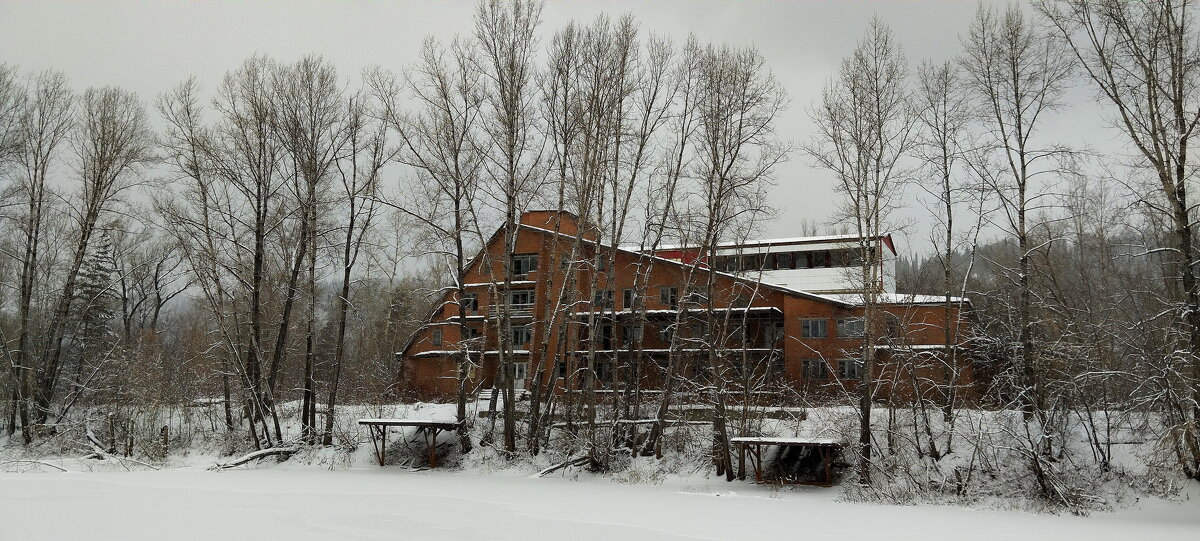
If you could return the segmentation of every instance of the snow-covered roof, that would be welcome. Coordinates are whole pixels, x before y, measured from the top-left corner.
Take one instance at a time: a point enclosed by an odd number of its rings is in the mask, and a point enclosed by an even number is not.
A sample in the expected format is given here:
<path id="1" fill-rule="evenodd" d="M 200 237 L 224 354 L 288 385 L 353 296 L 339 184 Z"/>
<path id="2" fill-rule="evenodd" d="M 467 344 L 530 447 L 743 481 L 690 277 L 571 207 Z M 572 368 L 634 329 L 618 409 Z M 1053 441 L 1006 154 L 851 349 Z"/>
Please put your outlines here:
<path id="1" fill-rule="evenodd" d="M 503 280 L 499 280 L 495 283 L 489 282 L 482 282 L 464 283 L 463 288 L 486 287 L 494 285 L 499 285 L 503 284 Z M 533 285 L 537 283 L 535 280 L 514 280 L 509 283 L 514 286 Z"/>
<path id="2" fill-rule="evenodd" d="M 810 445 L 833 446 L 840 446 L 840 442 L 836 439 L 830 438 L 798 437 L 789 438 L 777 437 L 736 437 L 728 439 L 732 443 L 745 443 L 771 445 Z"/>
<path id="3" fill-rule="evenodd" d="M 902 351 L 907 350 L 919 351 L 926 350 L 940 350 L 945 349 L 949 346 L 942 344 L 913 344 L 909 345 L 903 344 L 892 345 L 890 344 L 882 344 L 874 346 L 877 349 Z"/>
<path id="4" fill-rule="evenodd" d="M 738 247 L 770 245 L 782 245 L 833 242 L 843 242 L 856 241 L 859 237 L 854 234 L 807 236 L 796 237 L 761 239 L 751 239 L 740 242 L 726 242 L 717 244 L 716 249 L 724 249 Z M 689 248 L 696 248 L 695 244 L 669 244 L 657 246 L 657 250 L 675 250 Z M 641 249 L 639 244 L 626 244 L 623 248 L 635 250 Z"/>
<path id="5" fill-rule="evenodd" d="M 415 353 L 412 357 L 432 357 L 450 355 L 459 353 L 459 350 L 429 350 Z M 530 350 L 516 349 L 511 351 L 513 355 L 528 355 Z M 499 354 L 499 350 L 488 350 L 481 353 L 485 354 L 494 355 Z M 470 353 L 474 354 L 478 354 L 481 352 L 477 350 L 470 350 Z"/>
<path id="6" fill-rule="evenodd" d="M 360 419 L 356 422 L 361 425 L 375 425 L 398 426 L 426 426 L 449 425 L 456 425 L 459 423 L 455 420 L 414 419 L 394 418 L 367 418 Z"/>
<path id="7" fill-rule="evenodd" d="M 903 304 L 930 305 L 941 304 L 945 302 L 945 296 L 937 295 L 910 294 L 902 293 L 878 293 L 876 297 L 880 303 L 889 304 Z M 825 293 L 817 295 L 839 303 L 859 306 L 863 304 L 862 294 L 856 293 Z M 952 303 L 970 304 L 969 298 L 952 296 L 950 298 Z"/>
<path id="8" fill-rule="evenodd" d="M 759 306 L 742 308 L 736 307 L 716 307 L 711 310 L 714 312 L 727 312 L 768 313 L 781 314 L 782 312 L 779 308 L 772 306 Z M 644 314 L 651 315 L 675 314 L 682 311 L 686 313 L 707 312 L 709 308 L 684 308 L 680 309 L 650 309 L 644 310 Z M 592 313 L 620 315 L 627 315 L 635 312 L 631 309 L 614 310 L 600 309 L 592 311 L 575 311 L 576 316 L 586 316 Z"/>

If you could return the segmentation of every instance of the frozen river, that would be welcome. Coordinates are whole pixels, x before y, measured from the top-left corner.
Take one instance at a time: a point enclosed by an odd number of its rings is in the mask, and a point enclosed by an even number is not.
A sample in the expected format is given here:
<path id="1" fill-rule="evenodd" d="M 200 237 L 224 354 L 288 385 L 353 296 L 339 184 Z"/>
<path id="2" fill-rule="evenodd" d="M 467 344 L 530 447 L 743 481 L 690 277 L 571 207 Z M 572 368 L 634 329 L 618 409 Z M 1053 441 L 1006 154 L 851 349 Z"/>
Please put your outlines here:
<path id="1" fill-rule="evenodd" d="M 626 485 L 600 480 L 534 479 L 507 474 L 481 475 L 436 471 L 414 472 L 393 468 L 340 471 L 278 469 L 222 472 L 180 471 L 108 473 L 0 473 L 0 540 L 185 540 L 274 539 L 323 541 L 393 539 L 482 540 L 489 539 L 552 540 L 635 539 L 915 539 L 924 541 L 952 538 L 1001 539 L 1193 539 L 1200 539 L 1200 506 L 1195 497 L 1184 503 L 1152 501 L 1118 513 L 1097 513 L 1088 518 L 930 506 L 887 506 L 836 502 L 836 489 L 800 488 L 781 491 L 743 483 L 677 480 L 656 486 Z"/>

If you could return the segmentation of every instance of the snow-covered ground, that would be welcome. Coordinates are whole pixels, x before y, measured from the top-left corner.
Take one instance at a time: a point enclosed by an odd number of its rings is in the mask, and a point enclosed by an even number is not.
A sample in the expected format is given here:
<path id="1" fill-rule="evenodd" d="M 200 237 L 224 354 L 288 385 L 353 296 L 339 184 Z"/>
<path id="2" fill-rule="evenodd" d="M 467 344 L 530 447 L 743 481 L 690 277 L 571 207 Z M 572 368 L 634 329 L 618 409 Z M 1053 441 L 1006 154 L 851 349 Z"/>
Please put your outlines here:
<path id="1" fill-rule="evenodd" d="M 1165 463 L 1149 442 L 1118 446 L 1114 474 L 1097 476 L 1084 448 L 1073 452 L 1079 459 L 1062 477 L 1104 502 L 1087 508 L 1091 516 L 1075 517 L 1038 499 L 1023 462 L 1008 457 L 1006 419 L 1020 413 L 961 411 L 954 452 L 936 465 L 946 472 L 960 466 L 976 471 L 967 497 L 957 498 L 945 488 L 914 492 L 902 482 L 882 485 L 893 501 L 948 501 L 962 506 L 867 504 L 874 494 L 855 494 L 849 479 L 833 488 L 779 487 L 715 478 L 709 465 L 710 429 L 683 425 L 668 430 L 663 459 L 614 460 L 612 471 L 595 475 L 572 467 L 539 479 L 529 475 L 567 459 L 560 447 L 508 460 L 483 445 L 465 457 L 456 454 L 453 433 L 442 433 L 445 469 L 414 471 L 402 466 L 376 467 L 368 434 L 355 421 L 365 417 L 453 418 L 452 403 L 341 407 L 336 425 L 338 446 L 304 447 L 285 461 L 272 457 L 217 472 L 207 469 L 217 463 L 226 463 L 252 449 L 244 438 L 228 438 L 218 429 L 220 412 L 216 407 L 154 411 L 138 427 L 139 439 L 132 458 L 96 453 L 85 437 L 88 428 L 105 427 L 104 417 L 84 411 L 79 420 L 31 446 L 0 439 L 0 540 L 219 540 L 468 539 L 560 540 L 615 539 L 940 539 L 1200 539 L 1200 484 L 1185 481 L 1169 468 L 1147 470 L 1143 463 Z M 808 408 L 802 418 L 777 415 L 762 421 L 763 435 L 826 437 L 849 441 L 856 433 L 853 410 L 845 408 Z M 390 464 L 423 462 L 424 438 L 398 428 L 390 438 Z M 162 425 L 170 425 L 170 453 L 163 454 L 156 434 Z M 892 464 L 893 473 L 927 466 L 915 462 Z M 487 423 L 476 421 L 472 439 L 479 443 Z M 292 441 L 300 427 L 284 425 L 285 441 Z M 1135 433 L 1117 432 L 1118 441 L 1139 441 Z M 916 456 L 908 447 L 887 459 Z M 1146 494 L 1168 495 L 1173 501 L 1155 499 Z"/>
<path id="2" fill-rule="evenodd" d="M 532 478 L 503 472 L 484 475 L 437 470 L 414 472 L 401 468 L 358 467 L 343 471 L 279 468 L 218 472 L 191 470 L 71 473 L 0 473 L 0 538 L 7 541 L 72 539 L 107 540 L 190 540 L 257 539 L 315 540 L 422 539 L 452 540 L 511 539 L 532 540 L 651 539 L 865 539 L 1046 539 L 1067 540 L 1200 539 L 1200 495 L 1193 489 L 1183 502 L 1143 501 L 1116 513 L 1096 513 L 1088 517 L 982 510 L 944 506 L 890 506 L 839 502 L 837 489 L 801 487 L 783 489 L 699 478 L 669 479 L 658 485 L 617 484 L 602 478 Z"/>

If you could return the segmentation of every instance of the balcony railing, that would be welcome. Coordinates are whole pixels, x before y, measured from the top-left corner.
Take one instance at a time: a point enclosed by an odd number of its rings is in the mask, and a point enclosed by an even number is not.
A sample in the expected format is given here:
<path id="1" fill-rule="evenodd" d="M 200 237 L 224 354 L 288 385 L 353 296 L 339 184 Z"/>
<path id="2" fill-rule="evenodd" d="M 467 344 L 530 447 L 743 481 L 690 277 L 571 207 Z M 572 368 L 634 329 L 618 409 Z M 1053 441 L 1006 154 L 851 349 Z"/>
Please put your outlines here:
<path id="1" fill-rule="evenodd" d="M 527 304 L 513 304 L 509 305 L 509 316 L 513 318 L 526 317 L 533 317 L 534 304 L 532 302 Z M 488 309 L 488 313 L 489 317 L 494 318 L 499 317 L 501 306 L 499 305 L 491 305 Z"/>

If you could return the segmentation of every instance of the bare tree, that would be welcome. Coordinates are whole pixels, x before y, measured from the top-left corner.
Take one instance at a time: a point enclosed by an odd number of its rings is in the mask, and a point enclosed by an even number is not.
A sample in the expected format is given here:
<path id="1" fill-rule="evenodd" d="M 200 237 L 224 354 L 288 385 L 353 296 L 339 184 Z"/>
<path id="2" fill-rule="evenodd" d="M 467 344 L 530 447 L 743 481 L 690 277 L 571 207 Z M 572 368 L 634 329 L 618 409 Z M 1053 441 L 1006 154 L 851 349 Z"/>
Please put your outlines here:
<path id="1" fill-rule="evenodd" d="M 658 167 L 663 173 L 653 176 L 646 186 L 643 237 L 634 284 L 634 326 L 644 330 L 647 320 L 645 299 L 655 260 L 645 254 L 653 254 L 671 231 L 671 225 L 678 217 L 679 207 L 686 195 L 684 184 L 694 156 L 695 141 L 699 131 L 698 108 L 698 96 L 702 87 L 700 81 L 701 45 L 695 36 L 690 36 L 670 69 L 670 90 L 668 131 L 666 149 Z M 681 360 L 677 350 L 676 334 L 671 332 L 667 366 L 662 376 L 662 393 L 656 411 L 656 423 L 652 425 L 642 450 L 642 455 L 659 454 L 659 442 L 666 427 L 667 415 L 677 389 Z M 669 329 L 677 328 L 683 312 L 679 312 Z M 641 351 L 643 339 L 639 338 L 634 342 L 634 348 Z M 690 269 L 686 283 L 693 281 Z"/>
<path id="2" fill-rule="evenodd" d="M 50 341 L 39 368 L 36 400 L 39 422 L 44 422 L 50 410 L 59 380 L 64 342 L 69 312 L 80 270 L 101 217 L 113 210 L 118 197 L 134 182 L 141 168 L 151 160 L 152 135 L 148 126 L 144 107 L 135 94 L 113 87 L 87 89 L 81 97 L 77 120 L 71 141 L 76 159 L 76 173 L 81 183 L 70 211 L 74 220 L 75 245 L 49 326 L 48 336 Z"/>
<path id="3" fill-rule="evenodd" d="M 19 132 L 21 113 L 26 96 L 18 69 L 12 65 L 0 63 L 0 178 L 5 178 L 19 153 L 20 143 Z"/>
<path id="4" fill-rule="evenodd" d="M 178 109 L 169 116 L 180 119 L 185 128 L 180 130 L 185 154 L 178 159 L 197 193 L 191 203 L 199 217 L 183 215 L 184 237 L 198 240 L 203 251 L 194 258 L 193 269 L 199 275 L 212 275 L 210 308 L 221 323 L 222 340 L 241 354 L 230 362 L 245 391 L 251 437 L 256 447 L 274 445 L 267 422 L 278 420 L 269 386 L 263 386 L 264 328 L 267 318 L 264 302 L 268 286 L 268 252 L 270 235 L 276 230 L 283 179 L 282 163 L 287 151 L 277 138 L 271 79 L 276 63 L 262 56 L 250 58 L 224 77 L 213 103 L 218 118 L 210 130 L 189 126 L 199 121 L 199 112 L 185 100 L 195 94 L 185 90 Z M 262 425 L 261 437 L 254 423 Z M 191 156 L 193 147 L 200 155 Z"/>
<path id="5" fill-rule="evenodd" d="M 936 217 L 932 240 L 938 251 L 936 255 L 942 271 L 941 289 L 944 296 L 943 312 L 944 320 L 943 338 L 947 348 L 943 361 L 951 378 L 945 382 L 943 409 L 944 420 L 949 424 L 947 448 L 952 440 L 954 413 L 961 374 L 960 330 L 965 285 L 958 280 L 955 266 L 961 245 L 956 227 L 961 228 L 955 221 L 958 209 L 967 200 L 966 187 L 962 179 L 963 161 L 968 150 L 969 125 L 973 121 L 970 101 L 958 67 L 950 61 L 941 64 L 923 63 L 918 70 L 917 91 L 914 96 L 918 133 L 914 148 L 923 178 L 934 179 L 938 182 L 915 182 L 929 196 L 931 213 Z M 927 432 L 930 454 L 935 460 L 950 449 L 939 451 L 926 415 L 924 426 Z M 921 397 L 919 389 L 914 389 L 923 414 L 925 400 Z M 967 234 L 979 228 L 968 228 Z"/>
<path id="6" fill-rule="evenodd" d="M 1027 420 L 1036 413 L 1042 430 L 1046 429 L 1042 415 L 1046 398 L 1038 364 L 1038 324 L 1033 312 L 1032 254 L 1039 246 L 1033 240 L 1035 213 L 1051 204 L 1046 186 L 1073 154 L 1061 146 L 1042 144 L 1038 136 L 1048 113 L 1062 107 L 1062 94 L 1071 74 L 1071 54 L 1047 32 L 1029 22 L 1020 6 L 1010 5 L 1002 14 L 984 6 L 979 9 L 964 43 L 963 69 L 974 100 L 980 111 L 986 143 L 971 163 L 972 169 L 998 201 L 1000 219 L 993 220 L 1015 240 L 1018 253 L 1016 269 L 1005 269 L 1015 294 L 1016 351 L 1011 352 L 1019 359 L 1017 374 L 1019 399 Z M 1049 486 L 1038 452 L 1031 454 L 1032 471 L 1048 496 Z"/>
<path id="7" fill-rule="evenodd" d="M 268 389 L 271 395 L 275 395 L 277 378 L 285 356 L 293 305 L 299 289 L 299 280 L 302 268 L 307 268 L 305 288 L 308 305 L 304 316 L 305 326 L 304 381 L 302 399 L 302 437 L 311 442 L 316 436 L 315 380 L 313 375 L 316 333 L 316 271 L 319 197 L 330 181 L 336 161 L 343 151 L 346 139 L 344 96 L 333 64 L 318 56 L 306 56 L 292 65 L 279 67 L 273 75 L 272 105 L 275 110 L 273 127 L 293 169 L 293 191 L 297 204 L 296 209 L 300 223 L 287 286 L 287 294 L 277 334 L 268 377 Z M 276 437 L 281 438 L 279 426 L 276 418 Z"/>
<path id="8" fill-rule="evenodd" d="M 777 118 L 787 105 L 786 92 L 765 64 L 765 60 L 756 49 L 709 45 L 701 51 L 696 99 L 695 179 L 698 204 L 698 252 L 706 261 L 715 261 L 718 244 L 751 225 L 771 211 L 766 199 L 767 189 L 772 185 L 774 168 L 787 158 L 789 150 L 774 131 Z M 710 385 L 714 406 L 714 437 L 718 474 L 724 473 L 728 481 L 734 479 L 729 442 L 722 361 L 726 356 L 718 330 L 716 273 L 709 271 L 700 276 L 699 299 L 685 291 L 683 300 L 700 304 L 704 309 L 702 346 L 705 350 L 706 371 L 714 377 Z"/>
<path id="9" fill-rule="evenodd" d="M 864 324 L 862 349 L 859 353 L 862 365 L 859 387 L 860 452 L 859 481 L 869 485 L 872 454 L 871 408 L 876 388 L 874 377 L 877 338 L 882 331 L 883 315 L 878 309 L 882 282 L 880 259 L 885 248 L 880 239 L 893 224 L 892 214 L 899 201 L 901 181 L 906 173 L 900 162 L 912 149 L 914 120 L 907 81 L 907 62 L 891 31 L 875 17 L 853 53 L 843 61 L 836 77 L 826 88 L 821 102 L 812 113 L 819 135 L 805 150 L 818 165 L 834 173 L 842 202 L 838 213 L 852 223 L 857 239 L 857 276 L 852 277 L 861 289 Z"/>
<path id="10" fill-rule="evenodd" d="M 384 107 L 367 92 L 360 92 L 348 99 L 345 117 L 346 127 L 346 138 L 344 150 L 335 164 L 343 191 L 345 215 L 341 262 L 342 270 L 341 284 L 336 303 L 337 333 L 331 380 L 329 386 L 326 418 L 322 441 L 324 445 L 331 445 L 339 387 L 347 346 L 347 322 L 350 308 L 351 286 L 355 267 L 364 249 L 372 225 L 380 210 L 378 193 L 382 169 L 391 159 L 393 152 L 388 146 L 387 127 L 383 114 Z"/>
<path id="11" fill-rule="evenodd" d="M 371 83 L 386 105 L 389 122 L 399 133 L 401 144 L 398 159 L 416 171 L 415 182 L 411 184 L 410 202 L 397 207 L 420 222 L 433 236 L 434 252 L 446 259 L 454 284 L 457 313 L 457 417 L 460 448 L 465 454 L 471 450 L 466 404 L 468 375 L 477 361 L 471 357 L 471 350 L 480 340 L 472 340 L 467 320 L 468 310 L 478 306 L 478 299 L 467 291 L 467 275 L 471 261 L 469 248 L 484 245 L 478 226 L 478 204 L 483 158 L 478 141 L 484 97 L 480 87 L 481 74 L 476 63 L 476 52 L 470 43 L 456 40 L 446 47 L 431 39 L 426 39 L 420 60 L 411 70 L 406 82 L 407 92 L 416 102 L 418 109 L 413 115 L 401 115 L 393 101 L 401 91 L 389 75 L 379 72 L 372 73 Z"/>
<path id="12" fill-rule="evenodd" d="M 511 296 L 513 276 L 512 258 L 517 240 L 518 218 L 530 196 L 542 182 L 541 141 L 535 125 L 535 53 L 537 41 L 534 33 L 541 20 L 541 4 L 526 0 L 507 2 L 491 0 L 479 4 L 475 17 L 475 36 L 480 48 L 480 63 L 483 76 L 486 104 L 481 145 L 485 150 L 485 178 L 489 179 L 493 197 L 504 216 L 503 226 L 505 245 L 502 256 L 503 280 L 495 287 L 498 300 L 499 377 L 504 404 L 504 450 L 510 453 L 516 451 L 515 395 L 511 311 Z"/>
<path id="13" fill-rule="evenodd" d="M 167 126 L 160 140 L 164 153 L 164 161 L 177 189 L 161 192 L 154 200 L 156 210 L 163 218 L 165 230 L 178 248 L 192 278 L 210 314 L 220 338 L 214 350 L 222 351 L 222 368 L 218 370 L 220 376 L 226 430 L 234 430 L 230 379 L 235 373 L 242 346 L 239 333 L 233 320 L 232 300 L 226 280 L 227 259 L 222 257 L 222 241 L 228 238 L 219 215 L 218 203 L 223 199 L 222 187 L 217 184 L 217 148 L 213 131 L 204 127 L 198 82 L 189 78 L 158 98 L 157 107 Z"/>
<path id="14" fill-rule="evenodd" d="M 56 72 L 43 72 L 33 79 L 21 101 L 16 137 L 17 188 L 24 200 L 23 219 L 20 228 L 22 235 L 20 284 L 18 290 L 18 334 L 15 355 L 11 362 L 15 384 L 12 399 L 21 420 L 23 437 L 26 443 L 31 442 L 29 401 L 33 399 L 33 379 L 39 356 L 34 350 L 34 330 L 31 318 L 38 277 L 42 276 L 40 257 L 50 196 L 47 178 L 56 161 L 60 145 L 66 140 L 72 125 L 73 96 L 64 75 Z"/>
<path id="15" fill-rule="evenodd" d="M 1102 100 L 1116 113 L 1112 121 L 1137 150 L 1138 158 L 1131 166 L 1150 175 L 1155 197 L 1139 197 L 1141 204 L 1166 218 L 1171 232 L 1168 247 L 1149 246 L 1148 253 L 1166 250 L 1175 255 L 1174 272 L 1179 278 L 1183 291 L 1172 301 L 1178 304 L 1179 323 L 1186 338 L 1187 360 L 1190 370 L 1185 377 L 1191 388 L 1191 421 L 1180 424 L 1183 443 L 1179 457 L 1188 476 L 1200 480 L 1200 440 L 1195 421 L 1200 418 L 1200 284 L 1197 280 L 1194 211 L 1189 186 L 1195 180 L 1196 170 L 1190 155 L 1195 149 L 1200 118 L 1200 68 L 1194 60 L 1200 53 L 1200 34 L 1196 29 L 1195 3 L 1188 0 L 1144 1 L 1129 2 L 1111 1 L 1086 2 L 1082 1 L 1038 2 L 1037 8 L 1053 25 L 1069 50 L 1055 50 L 1073 56 Z M 1131 186 L 1135 193 L 1141 193 L 1142 185 Z"/>

